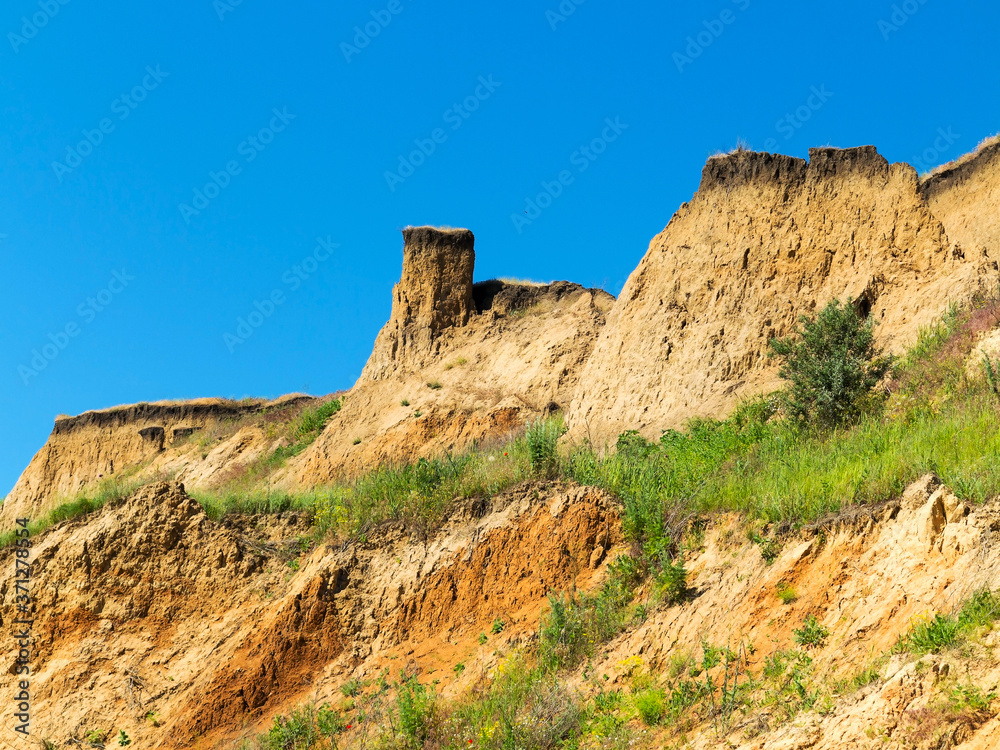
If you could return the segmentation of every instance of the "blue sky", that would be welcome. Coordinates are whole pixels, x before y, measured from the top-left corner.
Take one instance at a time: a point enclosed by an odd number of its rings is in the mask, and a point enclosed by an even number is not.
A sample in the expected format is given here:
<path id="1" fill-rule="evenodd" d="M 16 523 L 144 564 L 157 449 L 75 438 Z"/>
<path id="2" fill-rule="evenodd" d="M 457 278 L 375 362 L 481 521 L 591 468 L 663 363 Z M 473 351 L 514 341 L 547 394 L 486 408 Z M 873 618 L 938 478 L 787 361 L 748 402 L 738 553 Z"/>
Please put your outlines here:
<path id="1" fill-rule="evenodd" d="M 401 262 L 401 227 L 427 223 L 469 227 L 477 234 L 477 277 L 514 276 L 541 280 L 568 279 L 616 293 L 676 208 L 694 194 L 705 158 L 744 139 L 753 148 L 806 156 L 809 146 L 875 144 L 891 161 L 922 161 L 927 168 L 957 157 L 1000 128 L 996 42 L 1000 13 L 995 3 L 889 2 L 788 3 L 723 0 L 664 5 L 546 0 L 483 4 L 410 0 L 272 3 L 201 0 L 145 4 L 115 0 L 9 0 L 0 14 L 0 254 L 7 320 L 0 330 L 0 493 L 8 491 L 51 430 L 54 415 L 147 400 L 209 396 L 276 396 L 290 391 L 330 392 L 353 384 L 388 313 Z M 239 325 L 257 306 L 270 313 L 241 337 Z"/>

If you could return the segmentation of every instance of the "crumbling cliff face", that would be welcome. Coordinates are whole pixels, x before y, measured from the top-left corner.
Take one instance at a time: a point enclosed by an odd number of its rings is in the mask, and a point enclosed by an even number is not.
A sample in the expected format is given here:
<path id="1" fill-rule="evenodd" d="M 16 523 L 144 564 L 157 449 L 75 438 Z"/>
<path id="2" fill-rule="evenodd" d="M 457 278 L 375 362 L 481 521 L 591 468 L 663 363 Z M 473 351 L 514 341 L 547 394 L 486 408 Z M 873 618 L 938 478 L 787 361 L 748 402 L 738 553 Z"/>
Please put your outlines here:
<path id="1" fill-rule="evenodd" d="M 789 333 L 798 318 L 835 298 L 853 298 L 861 311 L 877 320 L 879 337 L 897 352 L 913 342 L 919 329 L 942 314 L 950 301 L 963 301 L 998 278 L 993 261 L 1000 252 L 984 237 L 973 254 L 952 243 L 941 220 L 934 214 L 912 166 L 889 163 L 871 147 L 849 149 L 811 149 L 809 160 L 742 151 L 708 160 L 697 195 L 679 209 L 628 280 L 582 372 L 567 415 L 573 436 L 609 444 L 624 429 L 638 429 L 653 437 L 693 416 L 723 416 L 742 397 L 777 387 L 775 366 L 767 357 L 769 339 Z M 954 191 L 933 201 L 938 206 L 961 201 Z M 982 186 L 970 184 L 963 188 L 970 196 Z"/>
<path id="2" fill-rule="evenodd" d="M 600 491 L 557 482 L 514 487 L 490 500 L 474 499 L 458 505 L 442 529 L 428 538 L 412 538 L 402 524 L 384 524 L 364 540 L 321 546 L 304 553 L 298 543 L 310 520 L 294 513 L 211 521 L 178 483 L 151 484 L 118 505 L 56 527 L 35 538 L 32 552 L 35 638 L 32 653 L 32 735 L 65 745 L 94 731 L 112 735 L 122 728 L 141 748 L 229 747 L 264 730 L 301 702 L 344 704 L 341 687 L 350 680 L 375 679 L 386 668 L 437 678 L 443 698 L 458 697 L 495 669 L 504 656 L 534 640 L 549 591 L 591 590 L 605 579 L 608 563 L 625 550 L 614 500 Z M 681 605 L 649 607 L 641 622 L 595 652 L 593 662 L 565 679 L 587 693 L 587 673 L 606 676 L 606 690 L 628 689 L 630 664 L 639 662 L 658 673 L 707 644 L 745 650 L 754 676 L 775 652 L 795 648 L 794 632 L 810 614 L 828 630 L 828 638 L 808 651 L 814 680 L 848 678 L 891 647 L 928 613 L 951 611 L 971 593 L 995 584 L 1000 568 L 995 539 L 1000 527 L 1000 507 L 996 501 L 973 507 L 960 501 L 932 475 L 912 484 L 902 497 L 788 536 L 773 562 L 767 563 L 736 517 L 721 516 L 709 521 L 701 544 L 686 555 L 690 595 Z M 763 705 L 738 714 L 722 736 L 710 720 L 686 733 L 691 747 L 761 749 L 883 747 L 885 736 L 905 747 L 920 718 L 958 678 L 988 687 L 1000 681 L 995 658 L 967 664 L 953 653 L 916 659 L 899 656 L 880 663 L 879 675 L 865 688 L 836 695 L 828 706 L 806 709 L 793 721 L 782 721 Z M 948 716 L 970 748 L 990 748 L 1000 732 L 1000 719 Z M 10 579 L 0 582 L 3 612 L 13 611 L 16 591 Z M 485 643 L 480 636 L 499 617 L 506 626 Z M 0 719 L 13 726 L 14 703 L 0 703 Z M 782 603 L 775 593 L 785 586 L 796 594 Z M 1000 636 L 992 632 L 981 648 L 994 649 Z"/>
<path id="3" fill-rule="evenodd" d="M 287 487 L 315 485 L 358 474 L 381 464 L 411 461 L 421 456 L 460 450 L 476 442 L 504 438 L 538 417 L 566 407 L 614 297 L 604 292 L 565 282 L 542 285 L 508 283 L 497 279 L 473 284 L 474 242 L 472 232 L 423 227 L 404 230 L 403 275 L 395 288 L 391 318 L 380 333 L 364 371 L 323 434 L 300 458 L 292 462 L 282 481 Z"/>
<path id="4" fill-rule="evenodd" d="M 591 585 L 622 538 L 614 502 L 603 492 L 551 483 L 523 485 L 494 498 L 465 503 L 431 539 L 413 540 L 401 524 L 382 524 L 365 542 L 318 547 L 303 554 L 299 541 L 311 525 L 307 513 L 211 520 L 178 482 L 149 484 L 123 502 L 54 528 L 33 539 L 31 590 L 35 606 L 31 654 L 31 736 L 68 746 L 95 730 L 111 736 L 124 729 L 138 747 L 167 750 L 233 746 L 239 738 L 267 729 L 274 715 L 308 699 L 336 702 L 345 681 L 375 678 L 383 667 L 436 670 L 447 692 L 468 688 L 476 664 L 495 665 L 494 651 L 533 633 L 548 591 Z M 16 612 L 13 577 L 0 581 L 2 612 Z M 484 647 L 477 638 L 499 617 L 508 625 Z M 0 721 L 13 728 L 16 703 L 0 703 Z M 452 668 L 458 661 L 470 664 L 469 674 L 461 679 Z M 13 665 L 17 647 L 5 654 Z"/>
<path id="5" fill-rule="evenodd" d="M 475 240 L 470 230 L 421 227 L 405 229 L 401 277 L 393 292 L 392 312 L 359 379 L 321 437 L 273 478 L 279 485 L 292 490 L 352 477 L 385 463 L 406 462 L 508 435 L 539 416 L 564 410 L 572 440 L 608 445 L 625 429 L 639 429 L 649 438 L 694 416 L 723 416 L 743 397 L 779 387 L 774 363 L 767 357 L 769 339 L 788 333 L 798 318 L 835 298 L 853 298 L 861 311 L 877 320 L 879 337 L 895 352 L 904 348 L 952 302 L 963 302 L 1000 280 L 1000 144 L 995 140 L 920 182 L 911 166 L 889 163 L 872 148 L 812 149 L 809 160 L 742 151 L 708 160 L 699 190 L 654 240 L 617 301 L 604 292 L 564 282 L 542 285 L 474 280 Z M 277 447 L 264 431 L 250 425 L 215 446 L 184 447 L 176 436 L 240 417 L 231 408 L 196 403 L 124 408 L 58 421 L 50 439 L 30 465 L 0 511 L 1 518 L 40 513 L 99 478 L 139 467 L 181 479 L 193 488 L 217 484 L 234 465 L 245 464 Z"/>

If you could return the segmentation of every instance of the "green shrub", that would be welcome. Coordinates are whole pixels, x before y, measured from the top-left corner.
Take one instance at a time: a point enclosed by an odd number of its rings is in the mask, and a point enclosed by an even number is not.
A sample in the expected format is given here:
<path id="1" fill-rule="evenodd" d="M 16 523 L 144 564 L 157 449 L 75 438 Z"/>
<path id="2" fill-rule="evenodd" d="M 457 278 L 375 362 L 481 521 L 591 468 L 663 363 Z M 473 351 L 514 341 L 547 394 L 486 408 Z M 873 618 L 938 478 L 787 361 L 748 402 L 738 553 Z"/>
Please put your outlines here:
<path id="1" fill-rule="evenodd" d="M 776 560 L 780 553 L 781 549 L 781 544 L 775 539 L 763 536 L 758 532 L 754 531 L 748 535 L 749 541 L 757 545 L 765 564 L 770 565 Z"/>
<path id="2" fill-rule="evenodd" d="M 829 635 L 828 629 L 821 625 L 814 615 L 808 615 L 804 620 L 802 628 L 793 630 L 794 638 L 797 644 L 806 647 L 821 647 Z"/>
<path id="3" fill-rule="evenodd" d="M 551 477 L 555 475 L 559 467 L 558 452 L 558 441 L 563 432 L 563 428 L 560 422 L 556 420 L 537 420 L 528 426 L 525 437 L 528 449 L 529 458 L 532 469 L 539 476 Z"/>
<path id="4" fill-rule="evenodd" d="M 670 605 L 678 603 L 684 600 L 687 594 L 687 574 L 683 559 L 680 555 L 672 558 L 669 553 L 670 543 L 669 538 L 660 538 L 647 543 L 643 551 L 645 560 L 653 572 L 655 589 L 658 598 Z"/>
<path id="5" fill-rule="evenodd" d="M 962 628 L 957 617 L 938 613 L 928 621 L 919 623 L 913 627 L 905 643 L 906 649 L 916 654 L 936 653 L 954 646 L 960 642 Z"/>
<path id="6" fill-rule="evenodd" d="M 988 712 L 991 703 L 998 697 L 995 692 L 986 693 L 979 687 L 971 683 L 956 685 L 948 694 L 948 704 L 951 709 L 958 712 L 969 711 L 976 713 Z"/>
<path id="7" fill-rule="evenodd" d="M 398 685 L 395 705 L 399 731 L 403 738 L 407 747 L 413 750 L 418 750 L 423 747 L 430 731 L 436 714 L 436 697 L 432 689 L 418 682 L 416 677 L 402 677 Z"/>
<path id="8" fill-rule="evenodd" d="M 657 445 L 644 439 L 637 430 L 631 430 L 623 433 L 619 436 L 616 445 L 616 453 L 634 459 L 645 459 L 657 452 Z"/>
<path id="9" fill-rule="evenodd" d="M 794 588 L 783 582 L 777 586 L 776 595 L 781 602 L 786 605 L 793 603 L 799 598 Z"/>
<path id="10" fill-rule="evenodd" d="M 268 750 L 296 750 L 312 748 L 320 741 L 320 735 L 315 723 L 315 710 L 310 706 L 295 709 L 289 716 L 276 716 L 271 727 L 266 736 L 264 746 Z"/>
<path id="11" fill-rule="evenodd" d="M 665 714 L 666 697 L 664 690 L 657 688 L 651 688 L 636 693 L 632 698 L 636 710 L 644 724 L 648 726 L 653 726 L 659 723 Z"/>
<path id="12" fill-rule="evenodd" d="M 345 697 L 356 697 L 361 691 L 362 685 L 360 681 L 356 679 L 352 679 L 342 685 L 340 689 L 342 693 Z"/>
<path id="13" fill-rule="evenodd" d="M 778 374 L 791 384 L 781 397 L 784 408 L 792 418 L 827 426 L 837 426 L 856 419 L 873 405 L 875 388 L 892 367 L 892 361 L 875 342 L 872 321 L 863 320 L 849 298 L 844 306 L 837 300 L 832 301 L 814 318 L 801 316 L 800 325 L 791 336 L 769 342 L 773 352 L 785 360 Z"/>
<path id="14" fill-rule="evenodd" d="M 347 723 L 342 715 L 326 703 L 317 708 L 312 702 L 295 708 L 289 715 L 279 715 L 274 717 L 272 725 L 267 732 L 241 744 L 241 750 L 319 750 L 327 748 L 336 736 L 346 729 Z"/>

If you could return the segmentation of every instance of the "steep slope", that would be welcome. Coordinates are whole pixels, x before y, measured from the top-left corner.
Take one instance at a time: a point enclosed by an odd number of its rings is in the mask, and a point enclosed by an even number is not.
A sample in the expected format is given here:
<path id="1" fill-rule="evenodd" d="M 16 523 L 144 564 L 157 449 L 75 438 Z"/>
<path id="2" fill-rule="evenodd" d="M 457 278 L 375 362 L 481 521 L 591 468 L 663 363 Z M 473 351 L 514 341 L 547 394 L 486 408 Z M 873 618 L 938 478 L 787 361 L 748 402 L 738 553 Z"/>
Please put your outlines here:
<path id="1" fill-rule="evenodd" d="M 540 286 L 494 280 L 473 284 L 474 242 L 472 232 L 423 227 L 404 230 L 403 273 L 394 291 L 391 318 L 378 336 L 371 357 L 340 412 L 332 418 L 322 436 L 292 465 L 283 480 L 286 486 L 318 485 L 340 476 L 353 476 L 380 464 L 404 462 L 508 435 L 536 417 L 566 406 L 614 299 L 607 293 L 562 281 Z"/>
<path id="2" fill-rule="evenodd" d="M 212 522 L 177 482 L 148 485 L 121 504 L 51 529 L 34 540 L 30 589 L 35 604 L 31 666 L 32 735 L 66 745 L 94 730 L 111 736 L 123 728 L 139 748 L 215 747 L 215 742 L 270 723 L 272 714 L 310 695 L 331 701 L 350 677 L 373 677 L 400 654 L 423 669 L 442 669 L 449 688 L 454 661 L 490 663 L 495 648 L 532 632 L 548 591 L 588 585 L 619 537 L 617 513 L 604 493 L 554 484 L 524 485 L 491 500 L 467 503 L 430 541 L 411 540 L 401 526 L 386 523 L 363 543 L 319 547 L 303 554 L 300 543 L 310 520 L 293 514 Z M 485 649 L 476 637 L 500 617 L 510 626 Z M 13 578 L 0 582 L 3 613 L 16 611 Z M 0 704 L 0 720 L 15 727 L 13 701 Z M 8 638 L 7 663 L 14 664 L 17 646 Z"/>
<path id="3" fill-rule="evenodd" d="M 811 149 L 809 160 L 742 151 L 708 160 L 697 195 L 679 209 L 628 280 L 580 376 L 568 415 L 572 436 L 608 444 L 623 430 L 637 428 L 652 437 L 694 415 L 721 416 L 742 397 L 775 386 L 775 368 L 767 358 L 767 341 L 788 332 L 798 317 L 835 298 L 851 297 L 879 323 L 878 334 L 897 352 L 913 341 L 919 327 L 938 317 L 951 301 L 963 301 L 998 278 L 992 262 L 980 253 L 964 253 L 950 241 L 943 224 L 932 212 L 912 166 L 888 163 L 872 146 L 852 149 Z M 967 202 L 983 185 L 969 185 Z M 991 173 L 982 174 L 983 184 L 996 183 Z"/>
<path id="4" fill-rule="evenodd" d="M 889 651 L 917 623 L 929 621 L 935 613 L 950 613 L 975 592 L 996 586 L 1000 572 L 1000 552 L 995 543 L 1000 526 L 1000 502 L 970 508 L 931 475 L 911 485 L 901 498 L 877 507 L 860 509 L 788 540 L 779 556 L 769 565 L 752 545 L 733 542 L 735 529 L 721 519 L 706 534 L 704 548 L 688 562 L 696 592 L 689 603 L 663 611 L 617 641 L 593 667 L 612 676 L 612 687 L 627 685 L 628 658 L 638 656 L 652 671 L 667 672 L 672 658 L 696 657 L 703 643 L 747 650 L 750 670 L 758 680 L 770 656 L 804 647 L 796 644 L 794 632 L 810 614 L 829 632 L 821 645 L 806 648 L 809 668 L 801 676 L 812 691 L 821 677 L 849 680 Z M 735 715 L 728 729 L 721 730 L 710 722 L 687 734 L 687 747 L 774 750 L 955 747 L 991 748 L 1000 731 L 1000 719 L 980 717 L 940 711 L 938 703 L 956 684 L 973 682 L 989 691 L 1000 682 L 1000 664 L 994 658 L 971 657 L 970 671 L 959 674 L 955 654 L 918 658 L 899 655 L 881 662 L 878 677 L 857 691 L 842 688 L 830 704 L 783 722 L 781 701 L 794 702 L 791 696 Z M 921 728 L 932 718 L 940 731 L 952 723 L 954 744 L 934 742 L 933 726 Z M 982 646 L 990 654 L 1000 639 L 993 632 Z M 784 604 L 776 594 L 784 588 L 796 594 Z M 782 687 L 765 683 L 765 691 Z M 927 744 L 912 738 L 926 735 Z"/>
<path id="5" fill-rule="evenodd" d="M 468 502 L 429 540 L 410 539 L 401 525 L 385 525 L 366 540 L 302 552 L 298 542 L 309 521 L 294 514 L 211 522 L 177 483 L 150 484 L 121 505 L 52 529 L 34 541 L 32 590 L 36 601 L 31 685 L 34 737 L 66 744 L 93 731 L 111 735 L 123 728 L 138 746 L 150 748 L 224 748 L 271 725 L 271 717 L 307 700 L 349 705 L 339 690 L 349 679 L 374 679 L 386 668 L 438 679 L 445 698 L 470 690 L 506 656 L 531 642 L 549 590 L 591 589 L 605 577 L 607 561 L 623 550 L 615 506 L 602 492 L 560 484 L 526 484 L 487 502 Z M 750 673 L 758 675 L 770 657 L 794 647 L 793 632 L 811 614 L 830 631 L 823 643 L 809 650 L 808 690 L 821 678 L 850 677 L 931 612 L 947 611 L 1000 575 L 1000 558 L 993 540 L 1000 527 L 1000 506 L 995 502 L 971 508 L 928 475 L 895 501 L 858 511 L 786 539 L 784 549 L 769 566 L 743 534 L 738 518 L 716 517 L 705 531 L 703 545 L 688 554 L 690 596 L 679 606 L 650 608 L 639 625 L 595 652 L 592 664 L 569 682 L 585 694 L 594 689 L 585 675 L 608 675 L 600 690 L 628 689 L 630 671 L 637 662 L 662 675 L 675 660 L 689 658 L 705 643 L 747 649 Z M 880 677 L 860 691 L 846 691 L 820 712 L 803 707 L 794 722 L 750 709 L 722 732 L 711 722 L 687 730 L 690 747 L 793 748 L 883 747 L 885 737 L 901 743 L 921 713 L 956 680 L 954 656 L 911 661 L 898 657 L 882 663 Z M 945 715 L 975 747 L 986 748 L 999 729 L 995 719 Z M 1000 681 L 1000 666 L 985 658 L 962 678 L 987 687 Z M 15 587 L 8 580 L 0 584 L 4 611 L 14 610 Z M 797 597 L 783 605 L 775 595 L 782 586 L 794 587 Z M 502 634 L 480 638 L 499 617 L 506 625 Z M 0 718 L 13 726 L 13 703 L 0 704 Z"/>

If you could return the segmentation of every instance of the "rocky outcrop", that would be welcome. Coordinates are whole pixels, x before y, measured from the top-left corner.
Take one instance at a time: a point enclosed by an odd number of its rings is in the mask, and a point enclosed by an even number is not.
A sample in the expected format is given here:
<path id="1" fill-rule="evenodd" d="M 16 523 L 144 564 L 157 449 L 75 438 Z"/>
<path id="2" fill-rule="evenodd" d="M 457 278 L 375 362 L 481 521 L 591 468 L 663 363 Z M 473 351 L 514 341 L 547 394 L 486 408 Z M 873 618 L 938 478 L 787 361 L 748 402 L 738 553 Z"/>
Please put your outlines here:
<path id="1" fill-rule="evenodd" d="M 405 229 L 402 277 L 395 290 L 391 317 L 377 338 L 373 353 L 355 387 L 346 395 L 343 407 L 312 446 L 293 462 L 279 480 L 288 488 L 323 484 L 339 478 L 354 476 L 383 464 L 413 461 L 420 457 L 462 450 L 474 443 L 507 437 L 533 419 L 567 406 L 581 371 L 614 300 L 610 294 L 563 281 L 549 284 L 517 283 L 494 280 L 473 283 L 474 240 L 467 230 Z"/>
<path id="2" fill-rule="evenodd" d="M 951 301 L 963 301 L 996 278 L 996 273 L 952 244 L 942 222 L 933 213 L 912 166 L 888 163 L 872 146 L 852 149 L 812 149 L 808 160 L 742 151 L 708 160 L 697 195 L 679 209 L 628 280 L 583 371 L 569 411 L 571 436 L 609 445 L 622 430 L 639 428 L 651 438 L 693 416 L 722 416 L 744 396 L 777 387 L 775 364 L 767 358 L 769 339 L 789 333 L 798 318 L 835 298 L 854 298 L 862 312 L 878 321 L 878 335 L 896 352 L 911 344 L 920 328 L 940 315 Z"/>
<path id="3" fill-rule="evenodd" d="M 436 344 L 445 330 L 466 325 L 475 311 L 473 296 L 473 273 L 475 261 L 474 236 L 469 230 L 426 227 L 410 227 L 403 230 L 404 240 L 402 276 L 394 289 L 391 317 L 377 338 L 370 358 L 361 376 L 361 381 L 386 379 L 407 368 L 418 367 L 438 352 Z"/>

